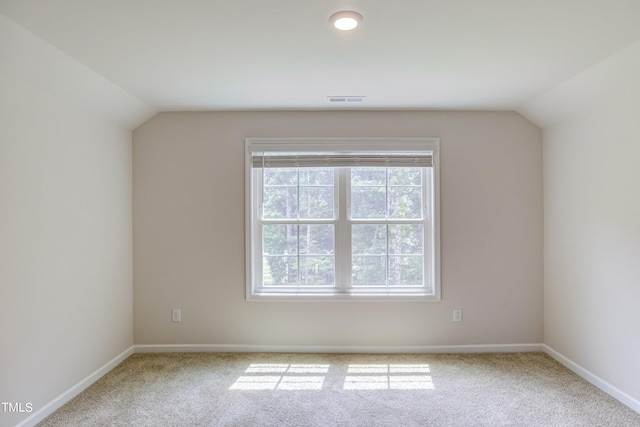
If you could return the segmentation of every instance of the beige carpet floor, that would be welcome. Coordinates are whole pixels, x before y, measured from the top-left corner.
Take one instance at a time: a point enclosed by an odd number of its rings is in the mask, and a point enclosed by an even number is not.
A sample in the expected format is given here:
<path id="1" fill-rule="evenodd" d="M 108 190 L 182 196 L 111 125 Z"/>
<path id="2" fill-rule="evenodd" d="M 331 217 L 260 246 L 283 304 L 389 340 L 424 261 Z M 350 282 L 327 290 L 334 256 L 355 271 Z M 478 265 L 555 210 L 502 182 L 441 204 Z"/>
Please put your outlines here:
<path id="1" fill-rule="evenodd" d="M 266 353 L 173 353 L 169 354 L 135 354 L 42 422 L 38 426 L 322 426 L 492 426 L 600 426 L 607 427 L 640 426 L 640 415 L 575 375 L 547 355 L 540 353 L 492 354 L 288 354 Z"/>

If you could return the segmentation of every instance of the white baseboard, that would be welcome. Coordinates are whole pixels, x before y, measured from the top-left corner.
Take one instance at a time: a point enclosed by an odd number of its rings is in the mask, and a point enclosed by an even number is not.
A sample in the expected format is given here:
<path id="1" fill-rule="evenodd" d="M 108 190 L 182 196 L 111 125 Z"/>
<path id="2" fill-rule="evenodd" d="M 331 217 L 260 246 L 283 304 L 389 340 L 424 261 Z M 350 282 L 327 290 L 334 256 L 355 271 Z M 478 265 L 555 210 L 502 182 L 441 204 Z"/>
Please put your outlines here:
<path id="1" fill-rule="evenodd" d="M 553 349 L 547 345 L 543 345 L 543 351 L 550 356 L 582 378 L 619 401 L 639 413 L 640 413 L 640 401 L 632 397 L 596 375 L 571 360 Z"/>
<path id="2" fill-rule="evenodd" d="M 15 427 L 30 427 L 34 426 L 68 402 L 96 381 L 114 368 L 120 363 L 128 357 L 134 354 L 134 346 L 131 346 L 120 354 L 96 370 L 88 376 L 73 386 L 56 398 L 32 414 L 20 423 Z"/>
<path id="3" fill-rule="evenodd" d="M 438 346 L 306 346 L 284 345 L 210 345 L 206 344 L 200 345 L 134 345 L 135 353 L 193 352 L 269 352 L 292 353 L 398 353 L 479 353 L 502 352 L 542 352 L 542 344 L 466 345 Z"/>

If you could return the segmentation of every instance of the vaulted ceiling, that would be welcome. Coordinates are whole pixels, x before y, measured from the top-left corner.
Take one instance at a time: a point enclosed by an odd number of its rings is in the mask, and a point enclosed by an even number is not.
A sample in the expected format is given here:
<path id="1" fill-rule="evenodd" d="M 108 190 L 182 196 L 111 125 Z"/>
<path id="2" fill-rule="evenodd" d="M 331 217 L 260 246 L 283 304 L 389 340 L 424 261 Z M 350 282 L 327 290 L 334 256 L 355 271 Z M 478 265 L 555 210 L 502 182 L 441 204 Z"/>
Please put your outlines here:
<path id="1" fill-rule="evenodd" d="M 307 0 L 54 0 L 0 0 L 1 13 L 159 111 L 240 109 L 393 108 L 514 110 L 640 39 L 640 0 Z M 331 27 L 327 18 L 338 10 L 356 10 L 364 16 L 363 24 L 353 32 L 339 32 Z M 346 107 L 328 103 L 328 95 L 364 96 L 364 102 Z"/>

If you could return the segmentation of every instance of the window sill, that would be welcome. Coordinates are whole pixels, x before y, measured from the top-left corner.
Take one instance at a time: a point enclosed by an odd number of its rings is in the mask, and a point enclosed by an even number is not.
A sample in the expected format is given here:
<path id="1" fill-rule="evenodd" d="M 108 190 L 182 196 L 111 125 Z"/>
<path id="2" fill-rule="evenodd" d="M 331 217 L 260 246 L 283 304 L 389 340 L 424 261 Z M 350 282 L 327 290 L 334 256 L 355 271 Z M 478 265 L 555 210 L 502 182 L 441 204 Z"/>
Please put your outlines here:
<path id="1" fill-rule="evenodd" d="M 246 300 L 249 302 L 343 302 L 438 302 L 442 299 L 437 295 L 420 293 L 351 293 L 347 294 L 341 293 L 287 293 L 264 292 L 248 294 Z"/>

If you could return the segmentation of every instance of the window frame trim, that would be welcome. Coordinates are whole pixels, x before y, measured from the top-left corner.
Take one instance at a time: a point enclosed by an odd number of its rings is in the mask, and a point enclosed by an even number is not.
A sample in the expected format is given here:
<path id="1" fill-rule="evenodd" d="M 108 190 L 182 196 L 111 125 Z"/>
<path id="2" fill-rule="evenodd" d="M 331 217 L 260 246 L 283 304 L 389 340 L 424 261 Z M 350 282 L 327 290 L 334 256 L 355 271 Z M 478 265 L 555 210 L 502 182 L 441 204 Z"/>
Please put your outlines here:
<path id="1" fill-rule="evenodd" d="M 402 302 L 434 302 L 441 301 L 440 225 L 440 142 L 439 138 L 363 138 L 245 138 L 245 278 L 245 301 L 265 301 L 284 302 L 291 301 L 318 302 L 355 301 Z M 281 291 L 264 293 L 255 291 L 253 281 L 256 264 L 253 237 L 259 234 L 255 228 L 259 222 L 254 220 L 254 215 L 260 207 L 255 205 L 257 200 L 253 193 L 256 183 L 253 177 L 252 152 L 261 151 L 277 152 L 310 151 L 314 149 L 321 151 L 432 151 L 432 185 L 426 192 L 433 190 L 429 212 L 425 212 L 431 219 L 431 226 L 424 236 L 433 236 L 430 240 L 425 238 L 424 246 L 425 256 L 429 253 L 433 254 L 431 259 L 432 271 L 427 272 L 433 284 L 433 293 L 412 292 L 406 288 L 395 293 L 385 292 L 368 293 L 364 292 L 331 292 L 327 291 L 319 293 L 307 292 L 302 293 Z M 336 240 L 336 263 L 340 262 L 338 250 L 340 246 Z M 338 189 L 338 198 L 343 193 Z"/>

